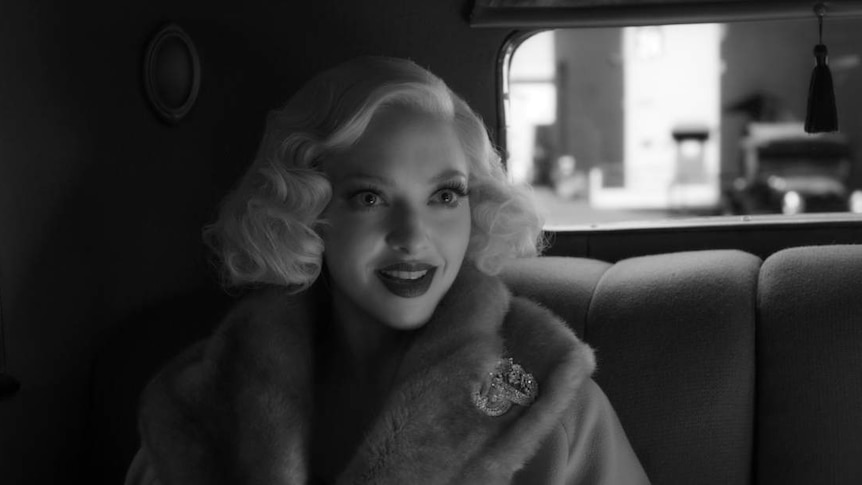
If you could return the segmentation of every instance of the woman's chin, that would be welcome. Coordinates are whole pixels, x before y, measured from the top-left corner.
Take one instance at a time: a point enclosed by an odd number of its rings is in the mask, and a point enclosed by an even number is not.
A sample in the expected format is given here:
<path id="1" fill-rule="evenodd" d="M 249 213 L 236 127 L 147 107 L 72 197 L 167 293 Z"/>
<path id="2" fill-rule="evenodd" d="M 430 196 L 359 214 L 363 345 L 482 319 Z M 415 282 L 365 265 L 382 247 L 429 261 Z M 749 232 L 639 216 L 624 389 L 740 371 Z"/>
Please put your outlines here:
<path id="1" fill-rule="evenodd" d="M 415 330 L 424 326 L 430 320 L 436 305 L 427 305 L 427 308 L 395 308 L 390 307 L 390 311 L 383 315 L 379 315 L 378 320 L 388 327 L 397 330 L 405 330 L 403 331 Z"/>
<path id="2" fill-rule="evenodd" d="M 400 330 L 413 330 L 423 327 L 431 318 L 442 297 L 439 287 L 440 282 L 435 280 L 434 283 L 426 285 L 421 294 L 401 295 L 396 291 L 392 291 L 385 284 L 380 284 L 376 289 L 383 294 L 372 299 L 378 303 L 369 309 L 378 321 L 390 328 Z"/>
<path id="3" fill-rule="evenodd" d="M 399 316 L 389 315 L 381 319 L 384 325 L 394 330 L 415 330 L 424 327 L 427 322 L 432 319 L 430 312 L 427 316 L 423 315 L 416 316 L 416 315 Z"/>

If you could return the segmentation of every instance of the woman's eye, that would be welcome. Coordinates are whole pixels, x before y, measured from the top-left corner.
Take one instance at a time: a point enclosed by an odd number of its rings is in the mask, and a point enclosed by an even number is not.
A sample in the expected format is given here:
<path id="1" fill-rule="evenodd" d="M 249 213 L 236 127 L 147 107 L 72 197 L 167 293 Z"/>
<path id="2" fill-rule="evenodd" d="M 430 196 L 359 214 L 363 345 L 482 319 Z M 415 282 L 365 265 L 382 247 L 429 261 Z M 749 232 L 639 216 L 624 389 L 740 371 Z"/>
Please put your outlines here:
<path id="1" fill-rule="evenodd" d="M 446 206 L 455 207 L 460 204 L 460 199 L 467 194 L 461 193 L 454 189 L 442 189 L 435 194 L 432 201 Z"/>
<path id="2" fill-rule="evenodd" d="M 368 191 L 362 191 L 355 194 L 351 197 L 351 202 L 355 205 L 361 208 L 373 208 L 384 204 L 381 195 Z"/>
<path id="3" fill-rule="evenodd" d="M 379 201 L 377 195 L 370 193 L 365 193 L 361 195 L 361 201 L 363 205 L 370 206 L 376 205 Z"/>

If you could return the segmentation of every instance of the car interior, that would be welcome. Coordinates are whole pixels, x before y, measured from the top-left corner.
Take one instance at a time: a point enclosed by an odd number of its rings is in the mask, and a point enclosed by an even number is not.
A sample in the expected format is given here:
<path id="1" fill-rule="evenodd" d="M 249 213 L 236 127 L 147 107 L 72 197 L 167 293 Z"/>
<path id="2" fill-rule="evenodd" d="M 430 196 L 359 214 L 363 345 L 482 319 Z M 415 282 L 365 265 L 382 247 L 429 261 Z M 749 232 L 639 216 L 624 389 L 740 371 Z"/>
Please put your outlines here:
<path id="1" fill-rule="evenodd" d="M 137 405 L 143 386 L 173 355 L 209 334 L 242 293 L 222 290 L 214 260 L 202 243 L 201 232 L 253 157 L 268 111 L 280 105 L 314 73 L 363 54 L 406 57 L 438 74 L 482 116 L 514 182 L 530 185 L 545 216 L 547 248 L 541 256 L 513 261 L 500 275 L 512 293 L 531 298 L 560 316 L 597 354 L 595 380 L 607 395 L 652 484 L 862 484 L 862 204 L 862 121 L 855 106 L 862 77 L 862 1 L 734 0 L 507 0 L 251 2 L 226 5 L 192 1 L 73 4 L 50 0 L 0 3 L 0 62 L 9 72 L 0 86 L 0 428 L 0 484 L 121 483 L 138 446 Z M 812 48 L 828 44 L 834 112 L 825 125 L 812 124 L 825 69 Z"/>

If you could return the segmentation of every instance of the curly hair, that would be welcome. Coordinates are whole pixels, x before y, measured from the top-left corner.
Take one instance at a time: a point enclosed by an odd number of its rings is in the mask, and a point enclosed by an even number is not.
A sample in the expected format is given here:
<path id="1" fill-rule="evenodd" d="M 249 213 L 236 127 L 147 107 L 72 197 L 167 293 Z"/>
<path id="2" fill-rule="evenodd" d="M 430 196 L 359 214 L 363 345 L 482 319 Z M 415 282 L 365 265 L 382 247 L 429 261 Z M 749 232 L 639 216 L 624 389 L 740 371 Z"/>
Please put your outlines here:
<path id="1" fill-rule="evenodd" d="M 496 274 L 508 259 L 539 254 L 542 248 L 542 222 L 529 189 L 512 185 L 508 180 L 499 155 L 490 142 L 487 130 L 478 115 L 439 78 L 409 60 L 379 57 L 361 57 L 337 66 L 314 77 L 293 96 L 283 108 L 270 113 L 264 135 L 255 159 L 236 187 L 223 201 L 217 221 L 205 227 L 204 238 L 222 262 L 226 287 L 256 284 L 277 284 L 298 292 L 311 285 L 321 272 L 324 243 L 317 229 L 327 222 L 320 218 L 331 197 L 331 186 L 324 173 L 318 169 L 319 161 L 328 154 L 351 147 L 363 134 L 376 113 L 386 107 L 404 107 L 454 123 L 468 161 L 472 227 L 466 258 L 484 273 Z"/>

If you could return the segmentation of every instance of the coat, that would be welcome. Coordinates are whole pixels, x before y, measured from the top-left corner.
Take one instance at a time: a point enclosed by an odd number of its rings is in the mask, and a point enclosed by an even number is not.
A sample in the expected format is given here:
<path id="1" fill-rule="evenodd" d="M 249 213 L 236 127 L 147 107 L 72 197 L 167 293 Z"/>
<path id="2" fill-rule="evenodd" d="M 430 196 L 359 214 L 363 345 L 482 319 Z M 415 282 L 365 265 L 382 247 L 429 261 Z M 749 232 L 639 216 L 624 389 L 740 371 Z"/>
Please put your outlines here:
<path id="1" fill-rule="evenodd" d="M 498 279 L 484 274 L 466 264 L 430 319 L 415 335 L 397 370 L 393 387 L 354 455 L 337 479 L 338 484 L 565 484 L 584 483 L 639 484 L 649 483 L 606 397 L 590 377 L 595 367 L 593 351 L 550 311 L 526 299 L 513 296 Z M 296 296 L 279 289 L 262 290 L 238 303 L 209 338 L 192 346 L 171 362 L 148 384 L 140 400 L 139 423 L 142 445 L 127 474 L 127 484 L 167 485 L 240 484 L 306 484 L 310 478 L 309 461 L 310 423 L 313 401 L 314 326 L 329 299 L 319 284 Z M 474 400 L 502 357 L 510 357 L 534 377 L 539 386 L 538 398 L 528 406 L 515 405 L 501 417 L 481 413 Z"/>

